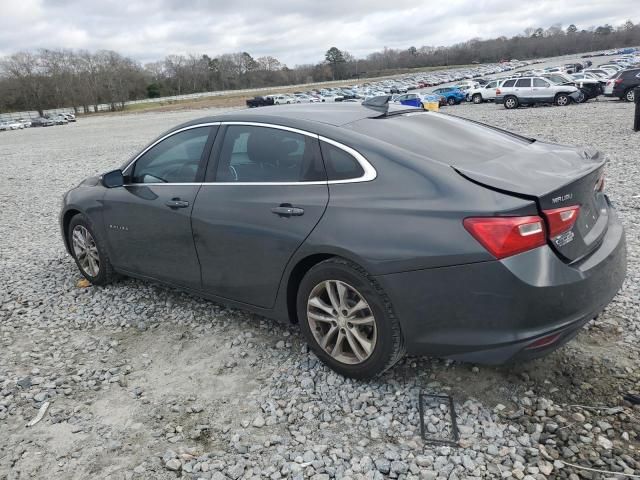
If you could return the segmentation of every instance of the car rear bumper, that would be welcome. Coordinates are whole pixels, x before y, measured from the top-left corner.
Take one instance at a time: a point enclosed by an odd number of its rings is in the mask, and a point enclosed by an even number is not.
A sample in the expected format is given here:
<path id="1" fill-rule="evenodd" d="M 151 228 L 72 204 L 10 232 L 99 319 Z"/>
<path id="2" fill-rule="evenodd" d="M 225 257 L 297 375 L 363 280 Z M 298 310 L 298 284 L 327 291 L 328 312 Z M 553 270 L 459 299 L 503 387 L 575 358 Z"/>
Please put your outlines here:
<path id="1" fill-rule="evenodd" d="M 562 262 L 550 248 L 545 246 L 502 260 L 384 275 L 376 277 L 389 296 L 402 328 L 408 354 L 431 355 L 489 364 L 496 364 L 535 357 L 548 353 L 573 338 L 584 324 L 598 315 L 615 295 L 621 286 L 626 273 L 626 247 L 623 227 L 612 208 L 610 213 L 608 231 L 599 247 L 585 259 L 570 265 Z M 541 345 L 532 349 L 532 344 L 539 341 Z"/>

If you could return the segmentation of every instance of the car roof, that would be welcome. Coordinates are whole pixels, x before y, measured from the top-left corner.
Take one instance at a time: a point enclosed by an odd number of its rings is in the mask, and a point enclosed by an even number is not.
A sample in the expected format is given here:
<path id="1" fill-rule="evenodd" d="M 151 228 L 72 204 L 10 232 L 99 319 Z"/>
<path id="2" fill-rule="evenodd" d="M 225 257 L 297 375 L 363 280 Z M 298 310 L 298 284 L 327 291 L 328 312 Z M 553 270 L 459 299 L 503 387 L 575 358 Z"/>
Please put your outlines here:
<path id="1" fill-rule="evenodd" d="M 174 128 L 177 129 L 196 124 L 226 121 L 236 121 L 266 123 L 270 122 L 276 124 L 289 125 L 293 122 L 325 124 L 337 127 L 349 124 L 362 119 L 380 117 L 381 111 L 366 107 L 356 102 L 343 102 L 329 103 L 283 105 L 262 107 L 258 109 L 247 109 L 235 110 L 191 121 Z M 397 107 L 389 106 L 390 111 L 396 110 Z M 402 110 L 406 110 L 405 106 Z"/>

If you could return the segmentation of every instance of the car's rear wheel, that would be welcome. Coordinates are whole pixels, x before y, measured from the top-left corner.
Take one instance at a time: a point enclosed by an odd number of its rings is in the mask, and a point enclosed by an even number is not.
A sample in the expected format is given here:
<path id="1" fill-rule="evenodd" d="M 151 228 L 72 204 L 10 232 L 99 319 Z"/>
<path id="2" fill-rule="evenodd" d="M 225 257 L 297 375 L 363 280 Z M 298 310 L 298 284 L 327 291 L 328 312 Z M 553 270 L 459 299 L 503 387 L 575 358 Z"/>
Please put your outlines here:
<path id="1" fill-rule="evenodd" d="M 626 101 L 630 102 L 634 102 L 635 100 L 635 96 L 634 89 L 630 89 L 625 92 L 625 96 L 624 97 Z"/>
<path id="2" fill-rule="evenodd" d="M 570 103 L 570 99 L 568 95 L 563 93 L 561 93 L 555 96 L 555 104 L 558 106 L 566 106 Z"/>
<path id="3" fill-rule="evenodd" d="M 447 98 L 447 104 L 451 106 L 455 105 L 456 103 L 456 101 L 454 97 L 451 97 Z"/>
<path id="4" fill-rule="evenodd" d="M 405 354 L 399 323 L 393 313 L 391 303 L 378 284 L 360 267 L 344 259 L 334 258 L 322 262 L 311 268 L 300 284 L 297 297 L 297 313 L 301 329 L 311 348 L 322 361 L 335 371 L 345 376 L 360 379 L 370 378 L 380 374 L 395 364 Z"/>
<path id="5" fill-rule="evenodd" d="M 78 214 L 71 219 L 68 229 L 68 242 L 73 257 L 82 275 L 93 284 L 98 285 L 105 285 L 114 280 L 115 275 L 104 246 L 95 234 L 93 229 L 87 218 L 81 214 Z"/>
<path id="6" fill-rule="evenodd" d="M 472 98 L 473 103 L 476 104 L 481 104 L 482 102 L 482 98 L 481 94 L 474 94 Z"/>
<path id="7" fill-rule="evenodd" d="M 519 106 L 519 102 L 516 96 L 506 96 L 504 100 L 504 105 L 506 109 L 514 109 L 518 107 Z"/>

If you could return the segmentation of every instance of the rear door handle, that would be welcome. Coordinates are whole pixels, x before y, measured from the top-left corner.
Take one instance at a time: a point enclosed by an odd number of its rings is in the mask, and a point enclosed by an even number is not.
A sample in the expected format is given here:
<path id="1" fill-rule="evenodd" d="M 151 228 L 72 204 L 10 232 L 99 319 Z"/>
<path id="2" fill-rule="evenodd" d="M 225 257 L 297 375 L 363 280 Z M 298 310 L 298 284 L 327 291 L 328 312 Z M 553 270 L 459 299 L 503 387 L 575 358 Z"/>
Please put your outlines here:
<path id="1" fill-rule="evenodd" d="M 298 216 L 302 216 L 304 213 L 304 209 L 293 206 L 289 204 L 282 204 L 281 206 L 275 207 L 271 209 L 272 213 L 273 213 L 282 217 Z"/>
<path id="2" fill-rule="evenodd" d="M 173 209 L 182 208 L 186 208 L 191 204 L 187 201 L 184 201 L 178 198 L 173 198 L 165 203 L 165 205 Z"/>

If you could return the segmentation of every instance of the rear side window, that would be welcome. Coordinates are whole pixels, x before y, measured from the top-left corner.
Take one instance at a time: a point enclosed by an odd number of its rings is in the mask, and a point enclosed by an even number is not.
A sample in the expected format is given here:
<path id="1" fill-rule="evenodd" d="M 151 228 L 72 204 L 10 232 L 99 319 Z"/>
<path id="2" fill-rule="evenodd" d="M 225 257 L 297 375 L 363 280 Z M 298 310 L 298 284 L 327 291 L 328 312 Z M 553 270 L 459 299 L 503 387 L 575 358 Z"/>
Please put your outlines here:
<path id="1" fill-rule="evenodd" d="M 321 142 L 321 146 L 322 156 L 326 167 L 328 180 L 340 180 L 355 179 L 364 176 L 364 170 L 358 161 L 351 155 L 347 152 L 335 146 L 325 142 Z"/>
<path id="2" fill-rule="evenodd" d="M 531 79 L 518 79 L 515 86 L 518 87 L 531 87 Z"/>
<path id="3" fill-rule="evenodd" d="M 502 86 L 506 88 L 513 87 L 515 85 L 516 81 L 517 80 L 506 80 Z"/>
<path id="4" fill-rule="evenodd" d="M 317 139 L 306 135 L 281 129 L 243 125 L 232 125 L 227 128 L 220 152 L 215 182 L 244 182 L 257 183 L 321 181 L 326 179 Z"/>

